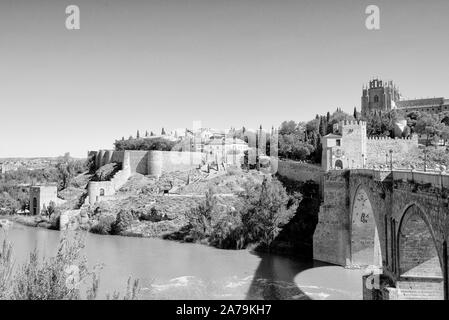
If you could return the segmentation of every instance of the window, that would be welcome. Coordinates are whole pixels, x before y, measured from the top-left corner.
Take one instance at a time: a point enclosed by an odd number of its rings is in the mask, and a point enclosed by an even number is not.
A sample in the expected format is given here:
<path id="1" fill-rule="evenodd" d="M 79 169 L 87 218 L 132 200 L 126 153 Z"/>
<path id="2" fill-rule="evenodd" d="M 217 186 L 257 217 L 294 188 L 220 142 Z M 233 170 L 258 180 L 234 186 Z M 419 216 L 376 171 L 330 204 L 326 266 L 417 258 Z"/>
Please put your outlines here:
<path id="1" fill-rule="evenodd" d="M 335 168 L 338 169 L 343 169 L 343 164 L 341 160 L 337 160 L 335 163 Z"/>
<path id="2" fill-rule="evenodd" d="M 342 140 L 338 139 L 336 141 L 336 146 L 341 146 L 341 141 Z"/>
<path id="3" fill-rule="evenodd" d="M 374 97 L 374 101 L 375 103 L 379 102 L 379 98 L 376 94 Z"/>
<path id="4" fill-rule="evenodd" d="M 36 215 L 37 215 L 37 199 L 35 196 L 33 199 L 33 214 Z"/>
<path id="5" fill-rule="evenodd" d="M 104 189 L 100 189 L 100 196 L 104 196 L 105 194 L 105 193 Z"/>

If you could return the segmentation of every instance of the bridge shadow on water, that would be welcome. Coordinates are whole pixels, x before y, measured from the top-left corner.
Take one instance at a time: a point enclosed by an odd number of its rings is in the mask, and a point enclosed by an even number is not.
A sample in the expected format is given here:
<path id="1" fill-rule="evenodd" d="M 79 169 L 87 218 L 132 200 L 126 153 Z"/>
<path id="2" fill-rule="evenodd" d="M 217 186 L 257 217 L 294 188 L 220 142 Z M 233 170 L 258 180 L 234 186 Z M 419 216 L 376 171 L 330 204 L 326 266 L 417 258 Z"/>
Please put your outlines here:
<path id="1" fill-rule="evenodd" d="M 261 258 L 261 260 L 254 274 L 250 286 L 246 295 L 246 299 L 251 300 L 257 300 L 261 299 L 266 300 L 309 300 L 314 298 L 310 294 L 304 291 L 304 287 L 300 288 L 297 283 L 297 276 L 301 273 L 308 270 L 324 266 L 329 266 L 329 264 L 323 263 L 305 258 L 297 258 L 266 253 L 252 252 L 256 255 Z"/>

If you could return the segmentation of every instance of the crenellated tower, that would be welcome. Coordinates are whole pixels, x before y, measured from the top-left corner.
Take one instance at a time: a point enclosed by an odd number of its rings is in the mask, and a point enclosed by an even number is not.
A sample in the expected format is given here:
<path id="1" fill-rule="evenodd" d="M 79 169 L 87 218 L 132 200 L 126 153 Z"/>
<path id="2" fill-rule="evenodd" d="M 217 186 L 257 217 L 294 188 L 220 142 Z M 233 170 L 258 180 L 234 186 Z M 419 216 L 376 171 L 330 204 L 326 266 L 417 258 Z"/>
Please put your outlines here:
<path id="1" fill-rule="evenodd" d="M 362 168 L 366 165 L 367 148 L 366 121 L 342 121 L 336 126 L 334 126 L 334 132 L 323 137 L 322 141 L 323 145 L 322 156 L 322 166 L 323 170 L 343 169 L 354 168 Z"/>

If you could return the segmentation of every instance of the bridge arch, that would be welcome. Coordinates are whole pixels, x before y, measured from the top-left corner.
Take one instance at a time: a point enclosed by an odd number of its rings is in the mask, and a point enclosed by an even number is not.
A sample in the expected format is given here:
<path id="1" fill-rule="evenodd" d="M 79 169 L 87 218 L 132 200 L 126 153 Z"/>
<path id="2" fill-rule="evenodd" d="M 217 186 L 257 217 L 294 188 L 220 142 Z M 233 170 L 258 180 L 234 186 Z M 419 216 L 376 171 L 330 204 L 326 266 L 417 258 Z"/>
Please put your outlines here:
<path id="1" fill-rule="evenodd" d="M 352 198 L 351 206 L 350 237 L 351 241 L 350 246 L 350 254 L 351 264 L 362 267 L 371 266 L 382 267 L 382 255 L 381 244 L 379 236 L 379 220 L 373 207 L 373 202 L 370 197 L 366 187 L 359 183 Z"/>
<path id="2" fill-rule="evenodd" d="M 443 299 L 447 297 L 446 286 L 447 275 L 442 252 L 430 219 L 426 214 L 422 207 L 417 203 L 407 204 L 401 217 L 396 244 L 398 248 L 398 263 L 399 281 L 395 284 L 400 290 L 400 295 L 402 295 L 407 299 L 417 297 L 435 300 Z"/>
<path id="3" fill-rule="evenodd" d="M 401 277 L 419 277 L 426 276 L 428 277 L 443 278 L 443 265 L 438 244 L 436 240 L 435 233 L 422 207 L 416 203 L 412 203 L 407 205 L 402 213 L 398 231 L 397 244 L 398 250 L 399 272 Z"/>

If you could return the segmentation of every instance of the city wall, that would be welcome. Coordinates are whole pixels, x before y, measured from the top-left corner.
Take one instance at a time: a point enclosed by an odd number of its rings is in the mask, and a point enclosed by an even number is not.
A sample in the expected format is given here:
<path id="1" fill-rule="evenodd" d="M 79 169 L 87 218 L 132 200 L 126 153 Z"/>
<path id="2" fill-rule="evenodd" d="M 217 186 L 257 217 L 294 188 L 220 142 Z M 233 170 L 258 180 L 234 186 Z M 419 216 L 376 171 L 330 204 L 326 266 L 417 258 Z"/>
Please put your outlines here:
<path id="1" fill-rule="evenodd" d="M 418 153 L 418 138 L 416 135 L 411 138 L 394 139 L 390 138 L 367 138 L 367 166 L 376 165 L 389 163 L 390 159 L 390 150 L 393 150 L 392 157 L 393 157 L 393 161 L 397 162 L 406 161 L 409 156 Z"/>
<path id="2" fill-rule="evenodd" d="M 200 152 L 188 152 L 166 151 L 143 151 L 135 150 L 121 151 L 101 150 L 98 152 L 91 152 L 88 154 L 95 157 L 96 169 L 99 169 L 100 167 L 112 162 L 124 164 L 126 162 L 130 169 L 131 174 L 139 173 L 145 175 L 153 175 L 160 176 L 162 173 L 176 171 L 185 171 L 196 167 L 201 164 L 204 154 Z"/>
<path id="3" fill-rule="evenodd" d="M 203 157 L 203 153 L 199 152 L 183 152 L 161 151 L 121 151 L 101 150 L 97 152 L 89 152 L 89 156 L 95 158 L 96 169 L 113 162 L 122 164 L 122 169 L 116 173 L 110 181 L 90 181 L 88 188 L 88 201 L 91 205 L 98 201 L 112 199 L 116 191 L 120 189 L 132 175 L 137 173 L 145 175 L 150 175 L 158 177 L 167 172 L 180 171 L 185 171 L 197 167 L 202 163 Z"/>

